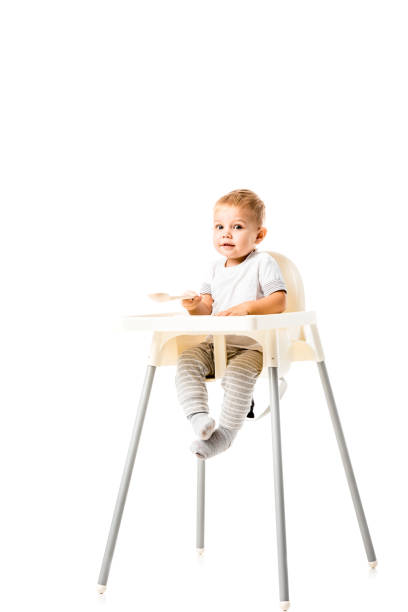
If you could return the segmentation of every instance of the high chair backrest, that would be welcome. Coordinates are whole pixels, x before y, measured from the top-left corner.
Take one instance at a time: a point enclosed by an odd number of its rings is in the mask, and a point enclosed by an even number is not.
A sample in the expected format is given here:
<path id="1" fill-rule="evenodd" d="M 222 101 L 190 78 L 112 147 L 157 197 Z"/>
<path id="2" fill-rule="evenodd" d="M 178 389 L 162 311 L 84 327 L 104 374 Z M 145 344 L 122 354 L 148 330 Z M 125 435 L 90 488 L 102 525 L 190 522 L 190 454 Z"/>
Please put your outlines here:
<path id="1" fill-rule="evenodd" d="M 285 282 L 287 289 L 287 305 L 285 312 L 305 311 L 305 299 L 303 283 L 302 279 L 298 270 L 294 263 L 288 258 L 280 253 L 268 251 L 269 254 L 277 261 Z M 299 330 L 299 340 L 305 340 L 305 334 L 302 326 Z"/>

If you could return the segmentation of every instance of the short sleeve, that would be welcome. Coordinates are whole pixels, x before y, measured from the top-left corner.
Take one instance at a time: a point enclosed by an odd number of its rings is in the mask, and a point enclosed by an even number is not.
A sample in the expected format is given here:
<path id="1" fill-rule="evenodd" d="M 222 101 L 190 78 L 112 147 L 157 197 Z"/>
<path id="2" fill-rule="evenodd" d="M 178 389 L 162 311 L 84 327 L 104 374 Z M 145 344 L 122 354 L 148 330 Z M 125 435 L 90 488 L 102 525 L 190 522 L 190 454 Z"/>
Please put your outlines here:
<path id="1" fill-rule="evenodd" d="M 211 262 L 209 266 L 207 266 L 207 270 L 204 273 L 202 278 L 200 287 L 199 292 L 201 294 L 210 294 L 212 293 L 211 288 L 212 281 L 214 273 L 214 262 Z"/>
<path id="2" fill-rule="evenodd" d="M 260 263 L 259 272 L 259 278 L 260 286 L 265 297 L 277 291 L 284 290 L 287 294 L 287 289 L 281 272 L 278 264 L 274 258 L 266 252 Z"/>

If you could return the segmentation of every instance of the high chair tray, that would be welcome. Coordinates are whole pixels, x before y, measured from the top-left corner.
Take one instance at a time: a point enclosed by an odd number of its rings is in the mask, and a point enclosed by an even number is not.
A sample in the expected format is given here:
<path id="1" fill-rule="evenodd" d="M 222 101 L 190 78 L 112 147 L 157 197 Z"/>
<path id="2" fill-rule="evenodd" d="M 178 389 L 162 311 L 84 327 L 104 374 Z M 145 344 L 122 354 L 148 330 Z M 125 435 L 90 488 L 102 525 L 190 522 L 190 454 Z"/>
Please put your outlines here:
<path id="1" fill-rule="evenodd" d="M 197 333 L 227 333 L 247 330 L 261 330 L 296 327 L 316 322 L 316 316 L 314 311 L 300 311 L 285 313 L 262 315 L 229 316 L 197 315 L 193 316 L 180 312 L 123 316 L 122 323 L 124 329 L 130 330 L 175 331 Z"/>

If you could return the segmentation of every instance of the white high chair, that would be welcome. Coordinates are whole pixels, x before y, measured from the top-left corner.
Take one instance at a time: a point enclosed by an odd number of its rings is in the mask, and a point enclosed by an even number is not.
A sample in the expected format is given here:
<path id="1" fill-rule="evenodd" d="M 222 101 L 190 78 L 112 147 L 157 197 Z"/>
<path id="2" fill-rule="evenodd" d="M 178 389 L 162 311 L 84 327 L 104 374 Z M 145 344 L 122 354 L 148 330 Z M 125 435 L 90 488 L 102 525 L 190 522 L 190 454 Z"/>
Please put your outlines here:
<path id="1" fill-rule="evenodd" d="M 287 286 L 287 307 L 284 313 L 267 315 L 227 316 L 194 316 L 181 312 L 124 317 L 123 323 L 126 330 L 149 330 L 153 332 L 151 349 L 135 422 L 126 460 L 98 581 L 98 591 L 102 594 L 105 590 L 136 455 L 155 372 L 157 366 L 176 365 L 178 357 L 185 349 L 204 340 L 211 333 L 214 341 L 215 376 L 205 380 L 215 380 L 223 376 L 226 366 L 225 334 L 249 335 L 263 346 L 263 369 L 260 376 L 267 376 L 269 381 L 270 405 L 260 418 L 270 410 L 271 414 L 276 524 L 280 599 L 281 610 L 287 610 L 290 604 L 289 597 L 282 461 L 279 401 L 287 385 L 283 377 L 289 370 L 291 362 L 309 360 L 316 361 L 323 387 L 369 564 L 372 569 L 377 565 L 376 557 L 358 490 L 325 364 L 323 352 L 314 312 L 304 310 L 304 293 L 302 280 L 296 266 L 286 257 L 278 253 L 270 252 L 278 263 Z M 196 544 L 198 553 L 203 554 L 204 545 L 205 459 L 197 458 L 197 517 Z M 312 345 L 306 342 L 304 328 L 307 324 L 311 327 Z M 280 389 L 278 379 L 280 375 L 281 381 Z"/>

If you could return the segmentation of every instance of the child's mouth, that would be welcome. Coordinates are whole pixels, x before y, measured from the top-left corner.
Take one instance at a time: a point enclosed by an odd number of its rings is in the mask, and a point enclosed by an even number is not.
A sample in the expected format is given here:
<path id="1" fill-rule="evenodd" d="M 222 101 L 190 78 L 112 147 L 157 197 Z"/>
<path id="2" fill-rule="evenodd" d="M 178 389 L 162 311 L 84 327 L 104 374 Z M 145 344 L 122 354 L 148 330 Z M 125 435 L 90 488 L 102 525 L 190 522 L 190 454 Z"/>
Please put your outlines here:
<path id="1" fill-rule="evenodd" d="M 224 244 L 220 246 L 227 248 L 225 247 L 227 247 L 231 248 L 235 246 L 231 244 Z"/>

